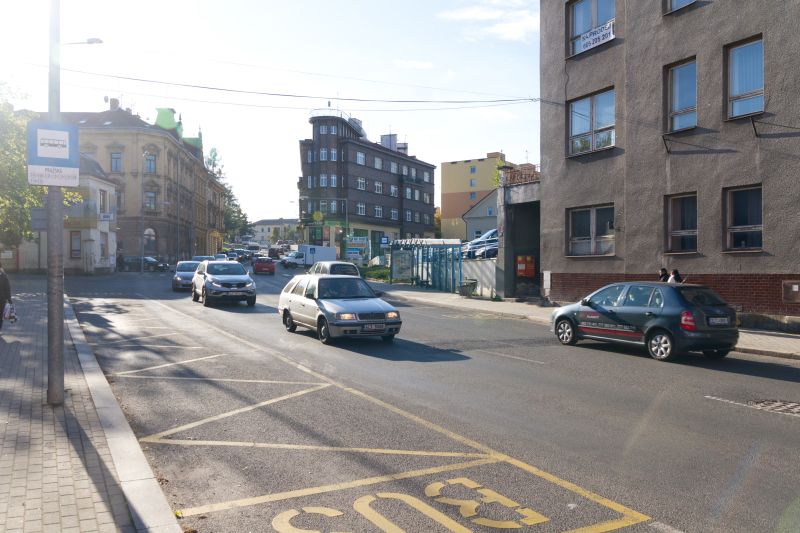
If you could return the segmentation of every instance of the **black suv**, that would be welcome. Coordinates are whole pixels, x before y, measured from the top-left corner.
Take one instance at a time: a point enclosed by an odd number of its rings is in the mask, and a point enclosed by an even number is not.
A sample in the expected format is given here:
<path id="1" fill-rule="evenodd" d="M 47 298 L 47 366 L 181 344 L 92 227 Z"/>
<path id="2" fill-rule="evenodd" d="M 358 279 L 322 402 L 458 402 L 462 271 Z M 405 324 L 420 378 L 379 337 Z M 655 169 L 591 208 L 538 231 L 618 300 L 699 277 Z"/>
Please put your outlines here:
<path id="1" fill-rule="evenodd" d="M 646 347 L 651 357 L 664 361 L 673 359 L 683 352 L 700 351 L 709 358 L 724 358 L 735 346 L 738 340 L 737 318 L 734 310 L 711 289 L 702 285 L 647 282 L 622 282 L 605 286 L 578 302 L 555 310 L 551 318 L 551 329 L 562 344 L 571 345 L 581 339 L 593 339 L 641 346 Z"/>
<path id="2" fill-rule="evenodd" d="M 146 256 L 142 262 L 141 256 L 125 256 L 123 259 L 123 271 L 141 271 L 143 262 L 144 271 L 159 271 L 164 272 L 169 270 L 169 264 L 161 262 L 152 257 Z"/>

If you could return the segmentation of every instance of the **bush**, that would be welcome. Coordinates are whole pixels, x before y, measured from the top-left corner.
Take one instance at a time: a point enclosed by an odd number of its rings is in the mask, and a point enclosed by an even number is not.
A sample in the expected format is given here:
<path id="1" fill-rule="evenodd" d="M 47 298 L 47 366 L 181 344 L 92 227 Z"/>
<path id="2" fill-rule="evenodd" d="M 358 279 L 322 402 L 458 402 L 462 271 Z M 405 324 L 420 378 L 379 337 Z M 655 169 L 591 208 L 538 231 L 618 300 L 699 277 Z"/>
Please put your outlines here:
<path id="1" fill-rule="evenodd" d="M 389 280 L 389 268 L 384 266 L 371 266 L 364 268 L 358 268 L 363 278 L 377 279 L 382 280 Z"/>

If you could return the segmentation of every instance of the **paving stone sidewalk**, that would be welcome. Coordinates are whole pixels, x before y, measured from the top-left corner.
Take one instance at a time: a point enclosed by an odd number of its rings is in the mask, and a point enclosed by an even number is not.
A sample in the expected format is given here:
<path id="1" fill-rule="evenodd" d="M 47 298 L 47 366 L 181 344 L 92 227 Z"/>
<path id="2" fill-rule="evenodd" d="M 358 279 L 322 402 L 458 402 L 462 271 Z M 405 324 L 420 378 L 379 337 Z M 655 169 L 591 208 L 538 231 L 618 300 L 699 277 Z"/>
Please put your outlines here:
<path id="1" fill-rule="evenodd" d="M 101 423 L 69 333 L 65 337 L 65 404 L 54 409 L 46 403 L 47 375 L 47 331 L 45 282 L 41 280 L 12 280 L 12 292 L 19 319 L 16 324 L 4 323 L 0 336 L 0 530 L 7 532 L 76 532 L 135 531 L 126 499 L 122 491 Z"/>

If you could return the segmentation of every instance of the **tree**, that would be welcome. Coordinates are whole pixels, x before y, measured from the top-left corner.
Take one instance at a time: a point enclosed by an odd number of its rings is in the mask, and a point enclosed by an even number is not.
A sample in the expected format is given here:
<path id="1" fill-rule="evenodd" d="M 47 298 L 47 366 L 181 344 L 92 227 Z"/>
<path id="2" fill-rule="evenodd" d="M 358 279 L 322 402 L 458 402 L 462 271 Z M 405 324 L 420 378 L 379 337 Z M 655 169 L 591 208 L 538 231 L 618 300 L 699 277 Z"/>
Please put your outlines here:
<path id="1" fill-rule="evenodd" d="M 442 238 L 441 219 L 441 209 L 436 206 L 434 214 L 434 238 Z"/>
<path id="2" fill-rule="evenodd" d="M 253 230 L 253 225 L 248 219 L 246 214 L 242 209 L 230 185 L 223 182 L 226 178 L 224 171 L 224 166 L 216 148 L 212 148 L 205 162 L 208 169 L 211 173 L 222 185 L 224 189 L 223 197 L 224 207 L 224 223 L 226 234 L 226 240 L 231 241 L 240 236 L 251 234 Z"/>
<path id="3" fill-rule="evenodd" d="M 281 239 L 280 234 L 280 230 L 279 226 L 274 226 L 273 229 L 272 234 L 271 241 L 274 245 L 277 241 Z"/>

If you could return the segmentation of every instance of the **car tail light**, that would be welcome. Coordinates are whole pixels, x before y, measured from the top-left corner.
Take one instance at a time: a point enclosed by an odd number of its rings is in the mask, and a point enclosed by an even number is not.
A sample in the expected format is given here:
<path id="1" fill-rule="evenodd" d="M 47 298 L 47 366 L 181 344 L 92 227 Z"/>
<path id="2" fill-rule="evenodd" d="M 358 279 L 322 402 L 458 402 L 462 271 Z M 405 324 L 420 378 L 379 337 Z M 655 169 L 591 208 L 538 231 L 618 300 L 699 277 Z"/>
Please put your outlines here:
<path id="1" fill-rule="evenodd" d="M 697 327 L 693 313 L 690 311 L 682 311 L 680 317 L 680 327 L 685 330 L 690 331 L 696 331 Z"/>

